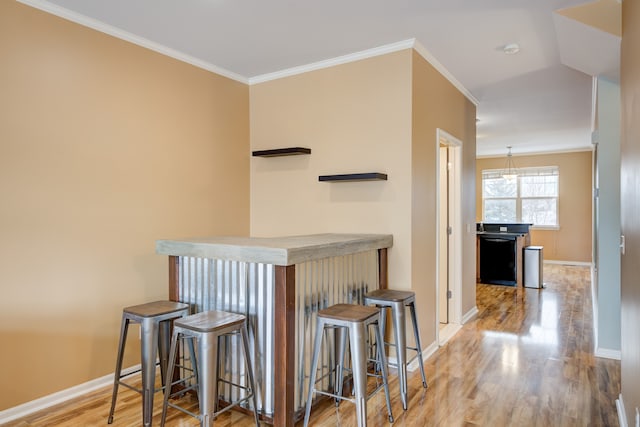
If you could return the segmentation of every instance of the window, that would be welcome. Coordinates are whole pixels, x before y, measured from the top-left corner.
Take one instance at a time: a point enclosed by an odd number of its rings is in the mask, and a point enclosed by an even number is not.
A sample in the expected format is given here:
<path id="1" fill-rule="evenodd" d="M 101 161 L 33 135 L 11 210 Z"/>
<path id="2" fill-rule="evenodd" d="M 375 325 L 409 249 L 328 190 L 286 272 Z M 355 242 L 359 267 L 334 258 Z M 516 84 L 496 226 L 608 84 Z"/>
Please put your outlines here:
<path id="1" fill-rule="evenodd" d="M 507 179 L 502 176 L 503 170 L 483 170 L 482 175 L 483 221 L 488 222 L 518 222 L 531 223 L 535 226 L 546 227 L 558 227 L 558 183 L 559 177 L 557 165 L 549 167 L 523 168 L 518 169 L 518 175 L 516 179 Z"/>

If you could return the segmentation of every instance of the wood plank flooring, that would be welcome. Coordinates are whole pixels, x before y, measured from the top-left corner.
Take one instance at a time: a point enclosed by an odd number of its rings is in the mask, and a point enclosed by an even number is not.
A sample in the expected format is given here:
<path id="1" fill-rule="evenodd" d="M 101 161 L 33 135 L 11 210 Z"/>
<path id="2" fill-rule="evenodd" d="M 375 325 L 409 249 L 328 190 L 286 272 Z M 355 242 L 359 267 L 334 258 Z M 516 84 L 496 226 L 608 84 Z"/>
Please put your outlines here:
<path id="1" fill-rule="evenodd" d="M 409 374 L 409 410 L 403 412 L 399 396 L 397 378 L 393 370 L 391 380 L 392 405 L 396 427 L 432 426 L 618 426 L 615 401 L 620 391 L 620 362 L 594 357 L 593 350 L 590 279 L 590 269 L 585 267 L 545 265 L 544 277 L 547 288 L 540 290 L 527 288 L 524 302 L 517 299 L 513 287 L 477 284 L 478 317 L 466 325 L 425 363 L 429 388 L 423 390 L 418 370 Z M 105 388 L 72 401 L 9 423 L 6 427 L 49 426 L 83 426 L 106 425 L 111 389 Z M 311 426 L 356 426 L 353 404 L 344 401 L 337 410 L 333 404 L 324 404 L 312 413 Z M 131 391 L 121 388 L 113 426 L 139 426 L 141 418 L 140 396 Z M 376 427 L 389 425 L 382 392 L 368 402 L 368 425 Z M 252 426 L 251 418 L 233 411 L 219 416 L 215 426 Z M 168 426 L 196 426 L 198 421 L 171 409 Z M 161 406 L 157 395 L 154 423 L 159 423 Z"/>

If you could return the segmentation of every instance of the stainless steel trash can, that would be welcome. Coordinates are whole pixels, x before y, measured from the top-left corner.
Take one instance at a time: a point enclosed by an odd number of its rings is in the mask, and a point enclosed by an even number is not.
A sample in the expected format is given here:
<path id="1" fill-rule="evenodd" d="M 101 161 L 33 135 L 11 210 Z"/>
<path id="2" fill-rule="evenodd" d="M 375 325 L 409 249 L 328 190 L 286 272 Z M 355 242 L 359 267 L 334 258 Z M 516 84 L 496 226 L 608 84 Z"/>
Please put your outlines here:
<path id="1" fill-rule="evenodd" d="M 528 246 L 524 248 L 523 272 L 524 274 L 524 286 L 531 288 L 543 288 L 543 246 Z"/>

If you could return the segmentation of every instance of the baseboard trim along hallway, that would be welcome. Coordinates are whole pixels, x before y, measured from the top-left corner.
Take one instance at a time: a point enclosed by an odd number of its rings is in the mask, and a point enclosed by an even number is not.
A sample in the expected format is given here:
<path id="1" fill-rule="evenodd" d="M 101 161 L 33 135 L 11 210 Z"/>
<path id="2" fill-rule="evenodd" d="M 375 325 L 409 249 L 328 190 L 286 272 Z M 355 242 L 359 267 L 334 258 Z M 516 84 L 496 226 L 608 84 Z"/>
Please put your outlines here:
<path id="1" fill-rule="evenodd" d="M 66 402 L 104 387 L 113 386 L 114 377 L 113 373 L 51 394 L 8 409 L 0 411 L 0 425 L 48 408 L 55 405 Z M 139 364 L 123 370 L 123 375 L 128 375 L 141 369 Z"/>

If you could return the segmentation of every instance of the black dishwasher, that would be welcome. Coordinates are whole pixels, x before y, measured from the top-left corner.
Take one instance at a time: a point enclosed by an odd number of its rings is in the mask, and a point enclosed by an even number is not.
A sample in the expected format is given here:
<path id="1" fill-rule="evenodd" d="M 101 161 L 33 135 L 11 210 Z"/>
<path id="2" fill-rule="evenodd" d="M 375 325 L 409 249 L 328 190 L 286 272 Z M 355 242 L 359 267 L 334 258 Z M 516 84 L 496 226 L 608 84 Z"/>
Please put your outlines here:
<path id="1" fill-rule="evenodd" d="M 480 278 L 482 283 L 506 285 L 515 286 L 517 282 L 516 277 L 516 265 L 517 259 L 516 246 L 516 241 L 517 237 L 508 235 L 504 236 L 497 236 L 494 234 L 490 234 L 480 236 Z"/>

